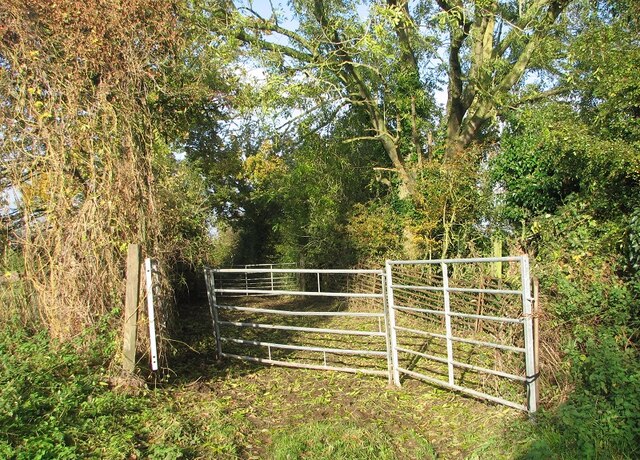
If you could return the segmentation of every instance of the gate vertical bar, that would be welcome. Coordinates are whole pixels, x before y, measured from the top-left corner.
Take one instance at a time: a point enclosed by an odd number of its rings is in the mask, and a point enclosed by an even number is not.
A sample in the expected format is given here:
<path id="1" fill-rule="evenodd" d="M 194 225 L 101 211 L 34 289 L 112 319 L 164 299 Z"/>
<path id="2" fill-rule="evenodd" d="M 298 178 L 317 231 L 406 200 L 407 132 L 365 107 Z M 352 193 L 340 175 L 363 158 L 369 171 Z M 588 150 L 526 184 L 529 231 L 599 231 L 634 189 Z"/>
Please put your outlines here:
<path id="1" fill-rule="evenodd" d="M 390 329 L 388 315 L 388 304 L 386 284 L 386 278 L 385 274 L 380 274 L 381 286 L 381 290 L 383 297 L 383 307 L 385 330 L 385 337 L 387 354 L 388 374 L 388 382 L 390 386 L 394 382 L 394 371 L 392 356 L 390 341 Z"/>
<path id="2" fill-rule="evenodd" d="M 520 263 L 521 265 L 521 273 L 522 291 L 524 338 L 525 344 L 525 362 L 527 382 L 527 395 L 528 409 L 531 414 L 537 411 L 537 402 L 536 398 L 537 390 L 537 377 L 535 369 L 535 358 L 531 296 L 531 287 L 529 265 L 529 260 L 527 256 L 522 256 Z"/>
<path id="3" fill-rule="evenodd" d="M 216 359 L 221 359 L 222 348 L 221 347 L 220 333 L 218 316 L 217 301 L 215 293 L 215 280 L 211 269 L 205 268 L 205 278 L 210 311 L 216 344 Z"/>
<path id="4" fill-rule="evenodd" d="M 443 280 L 443 295 L 445 320 L 446 336 L 447 357 L 449 385 L 455 385 L 454 377 L 453 354 L 453 348 L 452 331 L 450 309 L 450 302 L 449 281 L 447 264 L 443 262 L 441 265 Z"/>
<path id="5" fill-rule="evenodd" d="M 396 330 L 395 314 L 394 307 L 395 309 L 391 265 L 390 261 L 386 261 L 385 266 L 387 289 L 387 305 L 389 326 L 387 330 L 387 334 L 389 338 L 391 358 L 392 360 L 392 371 L 394 384 L 399 387 L 401 386 L 399 371 Z"/>

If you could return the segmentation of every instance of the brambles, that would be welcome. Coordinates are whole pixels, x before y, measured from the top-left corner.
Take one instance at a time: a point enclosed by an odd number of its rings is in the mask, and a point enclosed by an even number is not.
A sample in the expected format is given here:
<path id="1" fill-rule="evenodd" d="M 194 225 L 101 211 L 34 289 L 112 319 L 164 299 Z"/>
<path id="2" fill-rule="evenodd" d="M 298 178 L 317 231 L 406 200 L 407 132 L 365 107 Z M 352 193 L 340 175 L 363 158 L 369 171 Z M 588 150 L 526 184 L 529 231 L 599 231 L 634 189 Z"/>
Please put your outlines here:
<path id="1" fill-rule="evenodd" d="M 109 312 L 122 305 L 123 291 L 124 256 L 128 242 L 142 243 L 145 253 L 160 261 L 163 298 L 158 324 L 164 328 L 171 321 L 170 265 L 178 260 L 193 262 L 194 247 L 206 248 L 206 222 L 208 217 L 201 178 L 176 163 L 169 143 L 171 111 L 159 106 L 158 95 L 175 96 L 176 87 L 169 84 L 167 76 L 173 72 L 184 43 L 177 4 L 153 0 L 136 0 L 125 5 L 107 0 L 92 2 L 91 8 L 73 0 L 57 2 L 4 2 L 0 10 L 0 60 L 2 67 L 0 74 L 0 127 L 2 134 L 2 182 L 15 196 L 9 239 L 24 261 L 23 280 L 43 326 L 55 339 L 70 340 Z M 162 120 L 156 115 L 165 110 Z"/>

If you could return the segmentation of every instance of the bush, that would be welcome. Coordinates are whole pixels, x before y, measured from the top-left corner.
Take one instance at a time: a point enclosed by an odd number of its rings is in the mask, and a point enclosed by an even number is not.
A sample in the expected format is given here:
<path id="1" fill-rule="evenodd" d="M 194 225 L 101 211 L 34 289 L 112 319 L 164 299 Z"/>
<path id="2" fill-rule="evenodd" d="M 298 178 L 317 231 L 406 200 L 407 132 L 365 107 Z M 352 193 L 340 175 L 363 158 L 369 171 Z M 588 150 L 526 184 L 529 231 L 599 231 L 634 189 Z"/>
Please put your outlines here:
<path id="1" fill-rule="evenodd" d="M 632 349 L 624 349 L 612 335 L 603 334 L 596 338 L 588 339 L 570 354 L 572 373 L 577 387 L 568 400 L 556 410 L 543 415 L 538 430 L 539 440 L 532 445 L 525 458 L 638 458 L 640 453 L 640 356 Z"/>
<path id="2" fill-rule="evenodd" d="M 155 458 L 160 459 L 237 457 L 233 440 L 235 427 L 225 425 L 219 406 L 207 407 L 205 402 L 198 402 L 212 417 L 200 418 L 188 402 L 164 392 L 153 392 L 143 389 L 135 396 L 113 389 L 105 367 L 105 357 L 112 354 L 114 341 L 104 337 L 85 346 L 88 352 L 78 353 L 72 344 L 54 347 L 44 332 L 31 336 L 19 330 L 9 331 L 0 332 L 0 457 L 9 459 L 136 458 Z"/>
<path id="3" fill-rule="evenodd" d="M 541 217 L 533 223 L 531 241 L 535 241 L 538 251 L 536 268 L 545 294 L 546 321 L 542 325 L 542 340 L 546 345 L 541 356 L 546 401 L 561 399 L 558 395 L 569 394 L 561 405 L 541 416 L 537 434 L 539 439 L 530 449 L 526 458 L 635 458 L 640 454 L 640 358 L 634 333 L 638 325 L 637 310 L 638 284 L 619 248 L 619 243 L 626 231 L 624 221 L 594 217 L 588 205 L 575 199 L 559 208 L 554 216 Z M 564 357 L 562 366 L 558 367 L 559 360 L 547 355 L 548 350 L 558 350 Z M 553 387 L 552 382 L 560 383 L 560 387 Z"/>

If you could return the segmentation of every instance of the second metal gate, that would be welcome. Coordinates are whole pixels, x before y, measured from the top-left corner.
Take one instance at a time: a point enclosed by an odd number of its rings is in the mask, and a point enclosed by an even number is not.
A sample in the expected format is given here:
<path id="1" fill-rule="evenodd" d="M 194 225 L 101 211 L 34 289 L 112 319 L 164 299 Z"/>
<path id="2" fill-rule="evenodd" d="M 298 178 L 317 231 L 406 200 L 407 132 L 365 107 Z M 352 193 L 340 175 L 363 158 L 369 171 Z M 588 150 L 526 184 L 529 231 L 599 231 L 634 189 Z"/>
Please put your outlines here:
<path id="1" fill-rule="evenodd" d="M 380 270 L 330 269 L 233 268 L 229 269 L 209 269 L 205 272 L 216 340 L 218 356 L 268 364 L 301 368 L 345 371 L 387 376 L 391 382 L 391 348 L 388 341 L 384 272 Z M 343 301 L 339 309 L 320 303 L 313 304 L 300 298 L 331 298 Z M 268 296 L 264 303 L 255 306 L 255 296 Z M 242 353 L 232 348 L 239 345 L 252 351 Z M 297 300 L 277 303 L 276 296 Z M 358 301 L 358 309 L 349 308 L 349 302 Z M 292 351 L 303 353 L 304 357 L 290 355 Z M 235 305 L 221 301 L 222 297 L 226 301 L 234 299 Z M 281 281 L 275 284 L 271 281 L 275 277 Z M 243 297 L 253 301 L 248 306 Z M 351 357 L 346 361 L 337 357 Z"/>

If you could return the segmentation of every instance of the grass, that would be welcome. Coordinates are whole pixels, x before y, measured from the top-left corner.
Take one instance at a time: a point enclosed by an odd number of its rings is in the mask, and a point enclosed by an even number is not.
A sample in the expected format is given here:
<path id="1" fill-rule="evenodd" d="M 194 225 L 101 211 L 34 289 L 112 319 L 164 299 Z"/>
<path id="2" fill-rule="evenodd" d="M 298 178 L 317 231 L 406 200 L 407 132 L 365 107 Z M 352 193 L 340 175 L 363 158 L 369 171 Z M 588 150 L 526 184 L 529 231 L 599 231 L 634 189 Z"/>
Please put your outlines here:
<path id="1" fill-rule="evenodd" d="M 210 323 L 206 321 L 191 321 L 195 314 L 193 310 L 183 317 L 184 336 L 190 338 L 191 348 L 182 347 L 171 361 L 182 364 L 174 369 L 179 376 L 177 383 L 183 384 L 198 379 L 198 387 L 206 389 L 206 395 L 215 395 L 226 404 L 226 412 L 246 421 L 245 434 L 247 440 L 238 447 L 241 458 L 323 458 L 322 444 L 335 445 L 330 449 L 350 449 L 349 458 L 360 458 L 356 452 L 361 448 L 363 455 L 376 450 L 378 458 L 431 458 L 437 454 L 437 458 L 513 458 L 530 443 L 527 418 L 522 412 L 466 397 L 411 379 L 404 381 L 402 389 L 388 385 L 387 378 L 334 372 L 313 371 L 255 365 L 226 359 L 216 364 L 212 358 L 214 346 Z M 346 443 L 359 429 L 371 433 L 371 437 L 365 437 L 362 444 Z M 285 337 L 274 337 L 280 331 L 269 332 L 269 341 L 278 342 Z M 525 432 L 513 431 L 514 424 L 521 424 Z M 324 441 L 318 445 L 312 440 L 320 436 Z M 332 327 L 333 321 L 323 321 L 323 326 Z M 380 368 L 387 368 L 383 357 Z M 286 338 L 294 341 L 300 337 Z M 283 456 L 286 451 L 290 457 Z"/>
<path id="2" fill-rule="evenodd" d="M 391 460 L 399 458 L 406 458 L 398 445 L 389 434 L 378 426 L 361 426 L 342 420 L 331 420 L 305 423 L 293 428 L 286 428 L 274 434 L 273 441 L 270 451 L 270 456 L 275 460 L 320 459 Z M 403 446 L 411 444 L 413 457 L 427 460 L 436 458 L 433 448 L 425 439 L 413 432 L 407 432 L 400 440 Z"/>
<path id="3" fill-rule="evenodd" d="M 153 391 L 146 388 L 137 388 L 132 394 L 130 385 L 125 392 L 102 365 L 106 352 L 113 351 L 108 340 L 91 343 L 83 354 L 71 347 L 52 346 L 44 334 L 30 336 L 15 328 L 10 333 L 7 329 L 0 334 L 0 458 L 31 459 L 61 459 L 84 458 L 116 459 L 129 458 L 171 459 L 176 458 L 237 458 L 235 437 L 242 431 L 242 423 L 228 424 L 223 415 L 224 406 L 214 398 L 202 401 L 193 392 L 180 388 Z"/>

